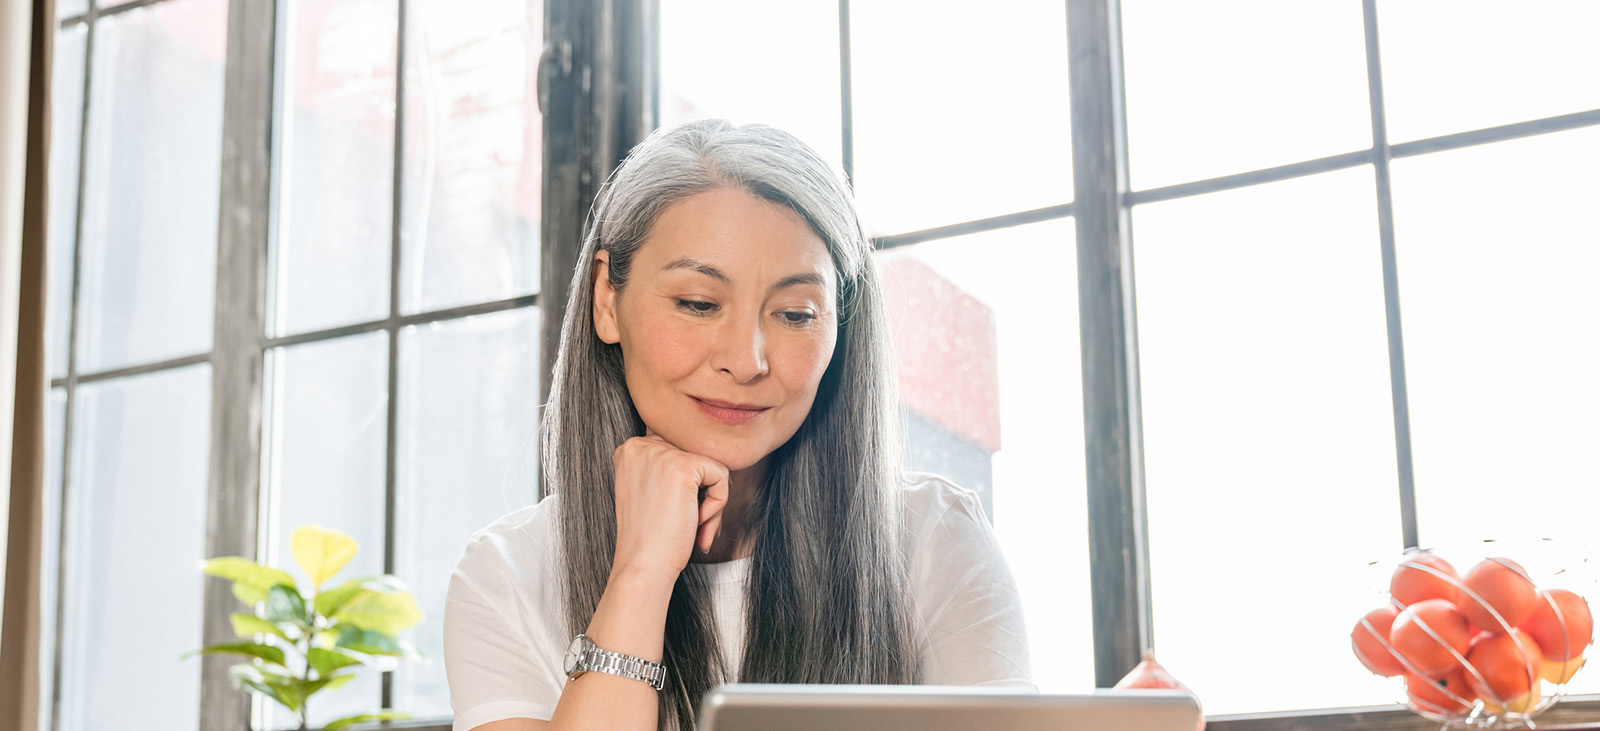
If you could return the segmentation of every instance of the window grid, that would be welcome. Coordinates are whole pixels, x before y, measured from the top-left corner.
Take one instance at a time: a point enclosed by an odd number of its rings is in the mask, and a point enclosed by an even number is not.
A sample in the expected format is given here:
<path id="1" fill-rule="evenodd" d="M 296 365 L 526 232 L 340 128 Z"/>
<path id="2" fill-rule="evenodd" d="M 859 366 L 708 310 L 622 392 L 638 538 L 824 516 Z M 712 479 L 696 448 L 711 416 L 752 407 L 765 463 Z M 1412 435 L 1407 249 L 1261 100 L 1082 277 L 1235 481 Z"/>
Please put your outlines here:
<path id="1" fill-rule="evenodd" d="M 1390 145 L 1386 136 L 1375 0 L 1362 0 L 1373 130 L 1373 146 L 1369 149 L 1275 167 L 1139 191 L 1128 190 L 1123 119 L 1117 2 L 1113 0 L 1067 0 L 1070 18 L 1103 19 L 1082 32 L 1103 56 L 1096 59 L 1074 54 L 1071 73 L 1077 78 L 1081 64 L 1097 61 L 1103 65 L 1101 81 L 1112 82 L 1095 97 L 1074 83 L 1073 102 L 1075 122 L 1084 107 L 1109 104 L 1112 124 L 1097 131 L 1112 138 L 1112 145 L 1103 137 L 1090 141 L 1104 144 L 1116 184 L 1110 188 L 1109 204 L 1098 200 L 1111 225 L 1124 225 L 1132 206 L 1294 178 L 1372 163 L 1377 171 L 1379 216 L 1391 358 L 1391 376 L 1395 413 L 1403 544 L 1417 545 L 1403 355 L 1398 306 L 1398 279 L 1395 267 L 1392 203 L 1388 184 L 1388 160 L 1586 127 L 1600 126 L 1600 110 L 1585 111 Z M 390 310 L 386 319 L 266 339 L 258 328 L 249 355 L 257 369 L 267 349 L 384 330 L 389 334 L 389 398 L 387 420 L 385 570 L 393 571 L 396 463 L 398 337 L 401 327 L 536 305 L 537 294 L 404 316 L 399 313 L 400 209 L 403 131 L 405 122 L 404 79 L 406 7 L 401 2 L 398 50 L 393 223 L 391 247 Z M 72 488 L 73 420 L 78 385 L 177 368 L 221 359 L 216 351 L 82 375 L 77 368 L 81 251 L 87 135 L 81 133 L 72 263 L 73 267 L 66 376 L 51 381 L 66 394 L 65 430 L 60 469 L 62 506 Z M 1084 237 L 1085 201 L 1079 200 L 1059 205 L 876 238 L 877 248 L 889 248 L 1074 215 L 1079 216 L 1079 256 L 1085 256 L 1087 247 L 1105 246 L 1105 239 L 1128 235 L 1105 229 L 1094 231 L 1100 239 Z M 1137 475 L 1137 343 L 1132 337 L 1134 312 L 1131 290 L 1099 311 L 1083 310 L 1115 319 L 1108 325 L 1127 339 L 1128 382 L 1095 382 L 1091 388 L 1121 387 L 1110 399 L 1130 422 L 1132 440 L 1123 444 L 1090 444 L 1091 452 L 1116 448 L 1121 454 L 1100 454 L 1101 458 L 1115 461 L 1132 475 Z M 1219 719 L 1215 727 L 1227 731 L 1282 727 L 1286 719 L 1295 718 L 1300 726 L 1320 728 L 1432 728 L 1433 724 L 1393 708 L 1345 709 L 1338 713 L 1260 714 Z M 62 30 L 82 23 L 87 29 L 82 128 L 88 129 L 97 19 L 153 5 L 162 0 L 138 0 L 101 11 L 96 0 L 90 0 L 88 12 L 58 22 Z M 840 0 L 841 128 L 846 175 L 853 173 L 850 67 L 849 0 Z M 1117 490 L 1113 503 L 1132 511 L 1134 533 L 1142 531 L 1142 485 L 1135 479 L 1127 492 L 1091 479 L 1090 492 Z M 63 606 L 58 593 L 52 678 L 52 724 L 59 726 L 60 681 L 62 674 L 61 639 Z M 1138 646 L 1127 642 L 1150 620 L 1148 606 L 1139 608 L 1140 622 L 1109 625 L 1097 620 L 1096 638 L 1123 638 L 1113 646 Z M 1541 717 L 1548 722 L 1575 720 L 1600 708 L 1600 700 L 1570 699 Z M 1095 596 L 1129 596 L 1126 584 L 1147 581 L 1148 566 L 1139 566 L 1119 575 L 1118 585 L 1096 584 Z M 260 464 L 259 431 L 250 443 L 214 443 L 213 453 L 222 452 Z M 575 256 L 578 242 L 545 237 L 546 259 L 554 248 L 571 247 Z M 237 516 L 221 516 L 221 528 L 254 531 L 255 525 L 244 526 Z M 601 111 L 619 112 L 621 104 L 612 98 L 596 102 Z M 387 708 L 391 699 L 391 674 L 385 672 L 382 701 Z M 61 546 L 71 540 L 64 515 L 59 526 Z M 555 356 L 555 349 L 545 348 L 541 355 L 545 371 Z M 437 724 L 417 723 L 397 725 L 406 728 L 446 728 Z M 54 579 L 59 587 L 64 582 L 66 567 L 61 563 Z M 1120 241 L 1111 247 L 1129 258 L 1132 252 Z M 1142 550 L 1143 536 L 1121 536 Z M 258 413 L 262 395 L 258 387 L 251 395 Z M 637 71 L 624 63 L 618 71 L 624 78 Z M 1075 169 L 1094 164 L 1082 157 L 1075 157 Z M 242 204 L 226 195 L 221 203 L 225 208 Z M 633 141 L 619 139 L 612 144 L 625 151 Z M 653 4 L 646 2 L 645 12 L 653 13 Z M 648 122 L 649 111 L 636 112 Z M 1119 264 L 1130 267 L 1132 261 L 1126 257 Z M 1137 658 L 1117 658 L 1131 665 Z M 229 62 L 236 60 L 230 43 Z M 1094 414 L 1085 415 L 1093 425 Z M 1086 361 L 1091 348 L 1084 347 Z"/>

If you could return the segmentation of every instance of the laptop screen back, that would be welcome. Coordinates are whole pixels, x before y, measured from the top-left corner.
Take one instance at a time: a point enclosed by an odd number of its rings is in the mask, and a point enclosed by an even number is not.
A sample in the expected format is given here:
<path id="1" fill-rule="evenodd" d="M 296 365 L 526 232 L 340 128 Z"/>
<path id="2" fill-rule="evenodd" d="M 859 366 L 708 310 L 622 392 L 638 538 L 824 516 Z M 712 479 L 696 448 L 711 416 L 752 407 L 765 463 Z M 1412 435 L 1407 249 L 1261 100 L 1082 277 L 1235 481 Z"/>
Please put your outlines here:
<path id="1" fill-rule="evenodd" d="M 1100 690 L 1091 694 L 1071 695 L 1018 693 L 1014 690 L 943 686 L 849 686 L 736 684 L 714 687 L 702 700 L 698 721 L 698 731 L 954 731 L 972 729 L 1003 731 L 1194 731 L 1200 711 L 1192 696 L 1178 692 L 1142 690 Z"/>

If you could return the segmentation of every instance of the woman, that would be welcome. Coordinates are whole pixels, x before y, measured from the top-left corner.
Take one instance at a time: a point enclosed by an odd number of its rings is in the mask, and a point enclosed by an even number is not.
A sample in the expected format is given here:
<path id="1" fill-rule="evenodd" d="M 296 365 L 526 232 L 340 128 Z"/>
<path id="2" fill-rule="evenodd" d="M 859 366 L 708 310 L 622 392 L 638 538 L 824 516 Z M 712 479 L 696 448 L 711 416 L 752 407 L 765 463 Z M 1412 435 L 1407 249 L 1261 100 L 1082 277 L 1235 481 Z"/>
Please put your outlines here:
<path id="1" fill-rule="evenodd" d="M 1020 606 L 1011 577 L 973 494 L 934 477 L 901 476 L 890 334 L 868 240 L 843 181 L 806 145 L 777 129 L 706 120 L 655 134 L 637 147 L 600 192 L 571 289 L 542 437 L 546 499 L 475 534 L 451 581 L 445 614 L 445 656 L 458 730 L 513 731 L 586 728 L 691 729 L 699 696 L 720 682 L 1001 684 L 1031 687 Z"/>

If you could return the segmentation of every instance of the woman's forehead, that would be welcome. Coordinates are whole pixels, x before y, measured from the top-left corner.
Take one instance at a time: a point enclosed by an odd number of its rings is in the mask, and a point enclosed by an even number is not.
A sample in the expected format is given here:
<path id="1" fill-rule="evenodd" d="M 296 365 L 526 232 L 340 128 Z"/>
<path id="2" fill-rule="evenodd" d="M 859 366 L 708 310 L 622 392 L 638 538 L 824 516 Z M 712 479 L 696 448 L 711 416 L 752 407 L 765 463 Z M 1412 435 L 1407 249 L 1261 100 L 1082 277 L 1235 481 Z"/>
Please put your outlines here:
<path id="1" fill-rule="evenodd" d="M 703 192 L 669 205 L 658 217 L 635 255 L 634 270 L 675 271 L 698 273 L 729 284 L 740 284 L 742 279 L 771 280 L 768 284 L 800 277 L 832 290 L 835 283 L 834 263 L 824 242 L 798 213 L 785 206 L 767 201 L 740 189 L 717 189 Z"/>

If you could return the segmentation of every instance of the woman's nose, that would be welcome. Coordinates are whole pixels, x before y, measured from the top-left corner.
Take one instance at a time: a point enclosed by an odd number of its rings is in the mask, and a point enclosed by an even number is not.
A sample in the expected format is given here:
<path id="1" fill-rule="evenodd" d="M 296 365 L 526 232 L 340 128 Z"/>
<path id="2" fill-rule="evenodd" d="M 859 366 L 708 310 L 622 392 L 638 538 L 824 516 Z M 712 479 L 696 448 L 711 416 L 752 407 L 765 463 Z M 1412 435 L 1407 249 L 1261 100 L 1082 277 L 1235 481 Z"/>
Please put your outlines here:
<path id="1" fill-rule="evenodd" d="M 730 374 L 737 383 L 746 383 L 767 373 L 768 365 L 765 349 L 765 338 L 758 321 L 729 318 L 719 334 L 719 341 L 713 351 L 711 364 L 714 369 Z"/>

